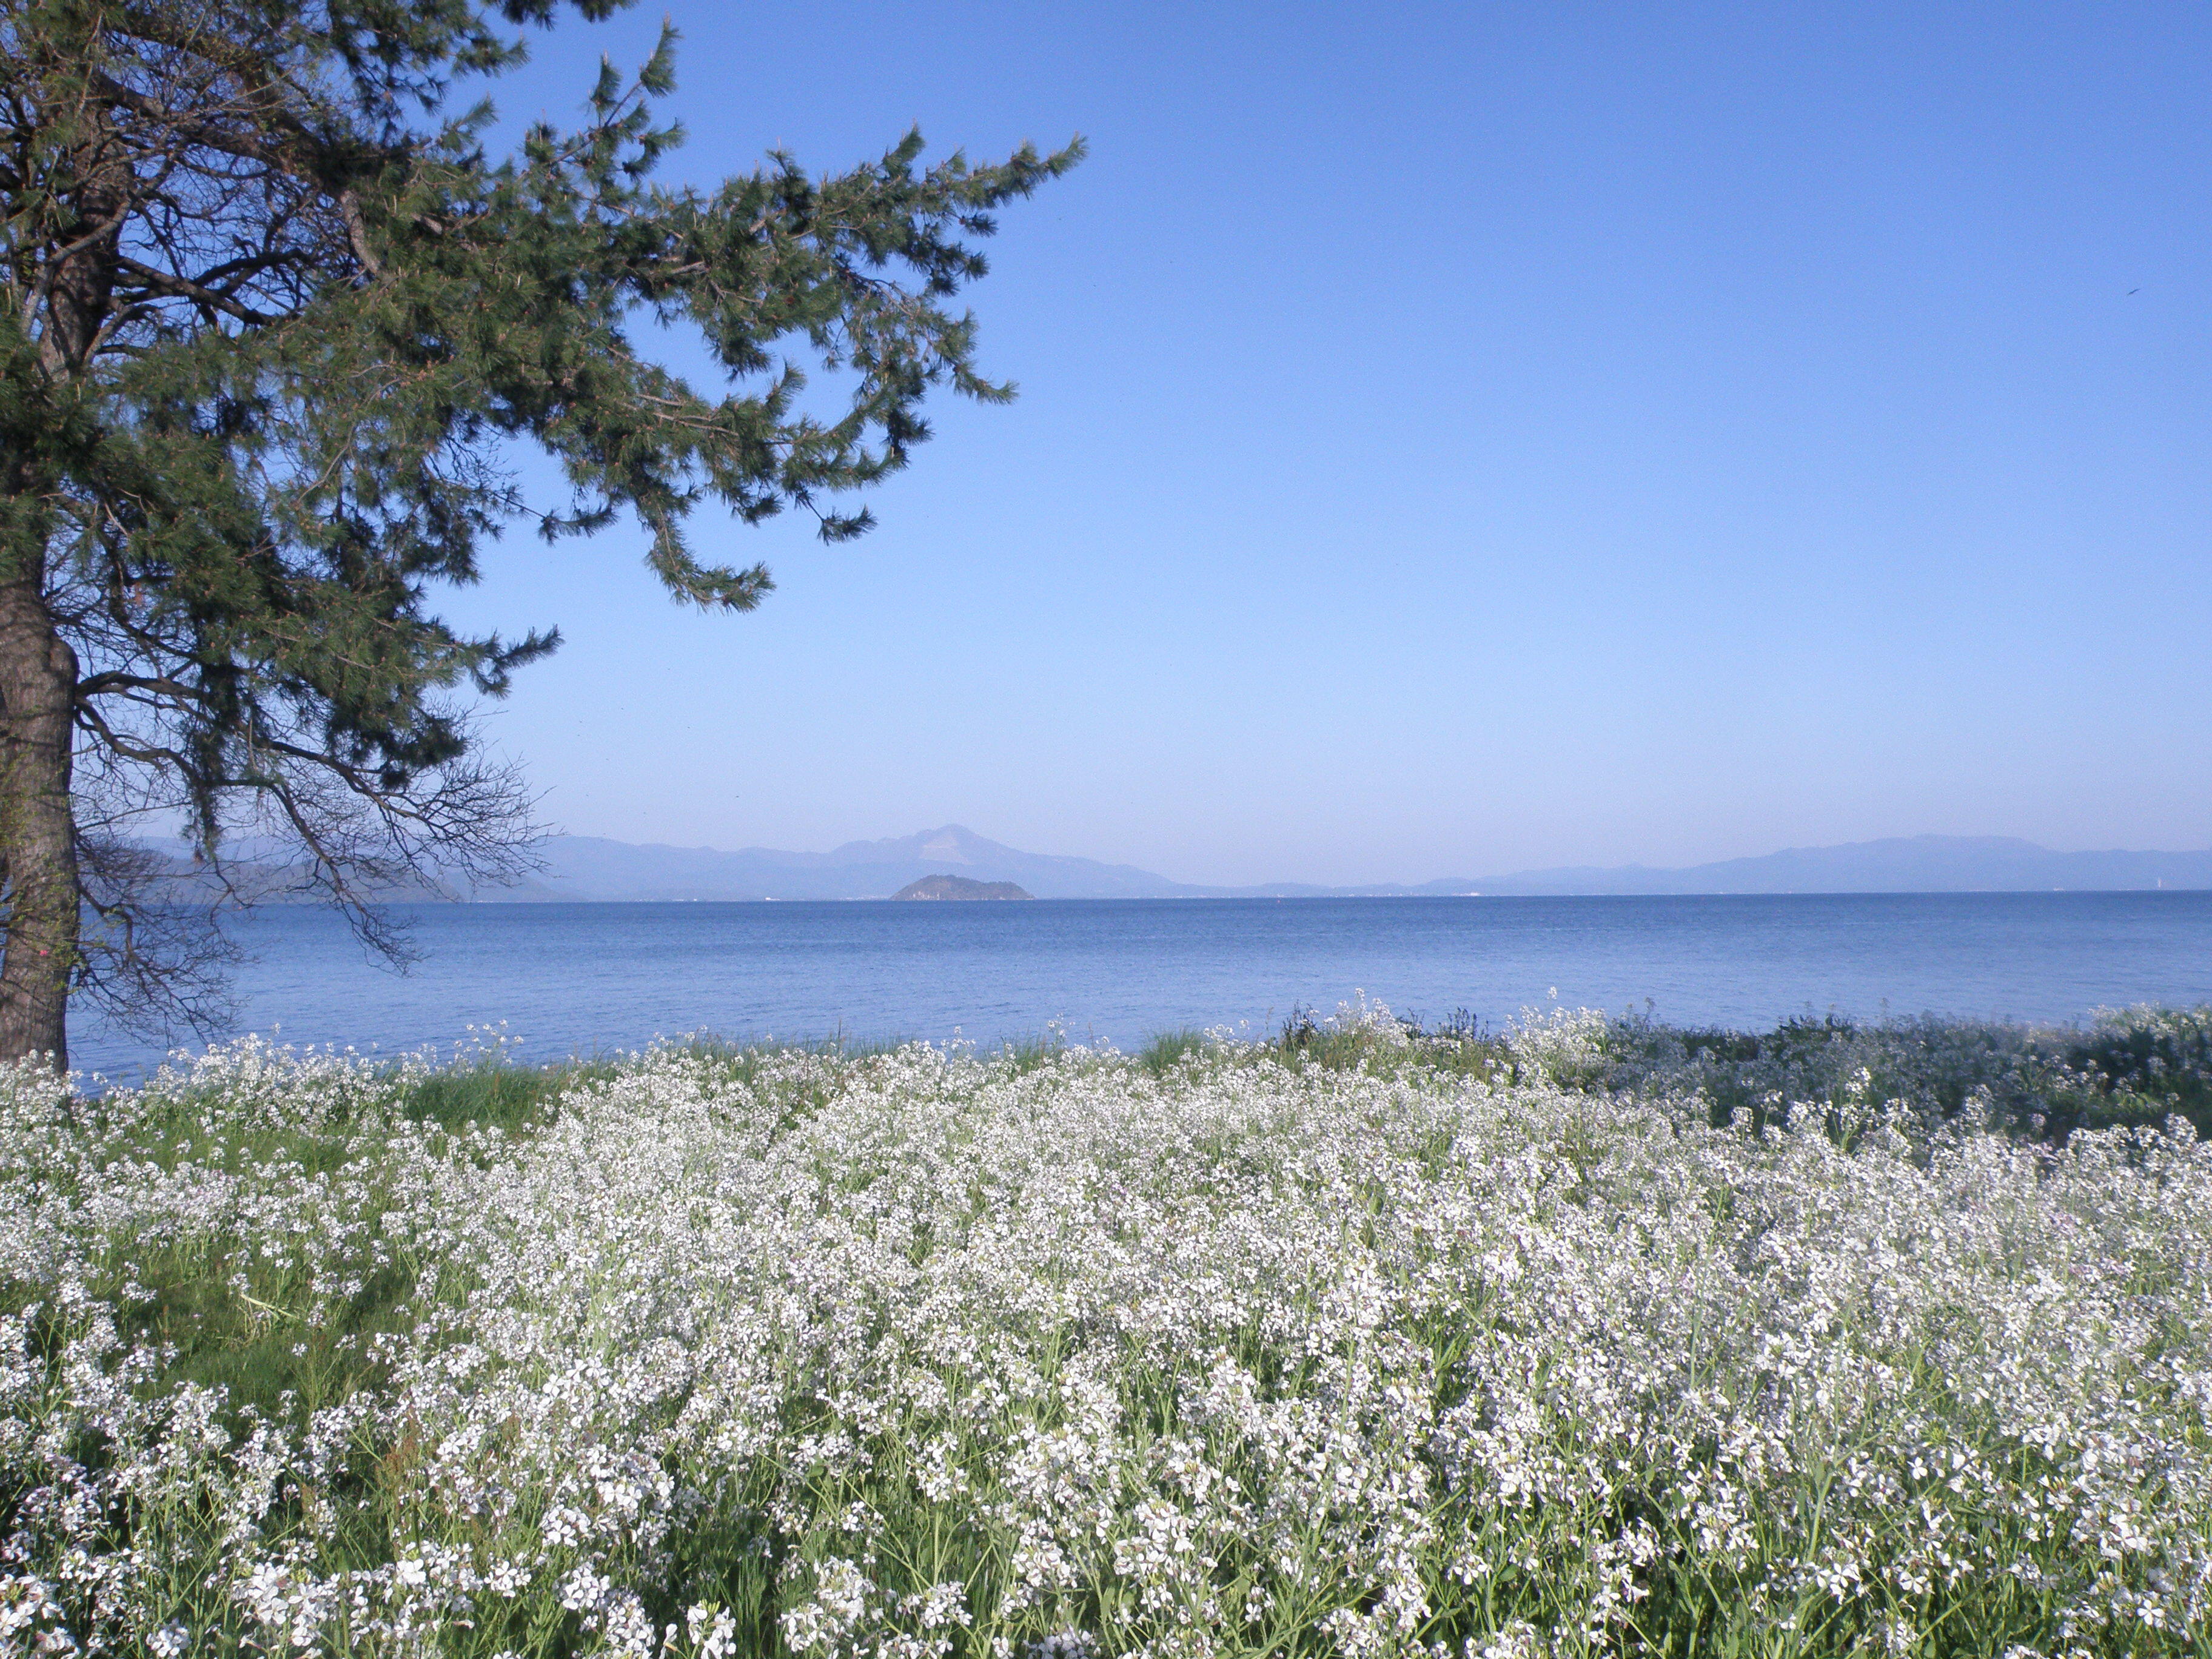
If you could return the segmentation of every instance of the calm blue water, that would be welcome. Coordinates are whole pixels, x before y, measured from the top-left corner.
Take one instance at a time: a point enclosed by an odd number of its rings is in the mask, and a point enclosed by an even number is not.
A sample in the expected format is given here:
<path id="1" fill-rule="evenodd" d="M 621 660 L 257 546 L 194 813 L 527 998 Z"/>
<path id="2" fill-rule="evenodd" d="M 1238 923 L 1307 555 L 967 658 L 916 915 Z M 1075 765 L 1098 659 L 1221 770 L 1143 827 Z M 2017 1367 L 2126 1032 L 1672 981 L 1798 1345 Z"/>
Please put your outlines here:
<path id="1" fill-rule="evenodd" d="M 1024 903 L 799 902 L 404 907 L 427 958 L 403 976 L 368 963 L 335 916 L 306 907 L 261 910 L 240 931 L 256 959 L 239 973 L 246 1028 L 296 1042 L 396 1051 L 453 1043 L 469 1024 L 506 1022 L 528 1059 L 550 1060 L 703 1029 L 734 1037 L 967 1036 L 986 1045 L 1062 1024 L 1071 1036 L 1134 1046 L 1164 1029 L 1243 1024 L 1256 1036 L 1299 1003 L 1328 1011 L 1361 988 L 1399 1011 L 1439 1018 L 1462 1007 L 1496 1024 L 1534 1004 L 1644 1008 L 1672 1023 L 1761 1027 L 1808 1007 L 1865 1017 L 1928 1012 L 2069 1022 L 2102 1005 L 2212 1002 L 2212 893 L 1043 902 Z M 158 1057 L 161 1046 L 87 1027 L 76 1034 L 74 1063 L 122 1078 Z"/>

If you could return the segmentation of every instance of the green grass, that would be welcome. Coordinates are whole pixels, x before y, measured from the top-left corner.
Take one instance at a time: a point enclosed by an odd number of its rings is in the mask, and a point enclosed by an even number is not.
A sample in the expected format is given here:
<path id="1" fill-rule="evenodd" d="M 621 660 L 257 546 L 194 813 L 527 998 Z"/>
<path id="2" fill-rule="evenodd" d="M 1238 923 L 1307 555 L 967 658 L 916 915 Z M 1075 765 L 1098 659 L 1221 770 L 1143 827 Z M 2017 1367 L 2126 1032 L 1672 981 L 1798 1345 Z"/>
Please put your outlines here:
<path id="1" fill-rule="evenodd" d="M 520 1133 L 540 1126 L 562 1091 L 597 1077 L 612 1076 L 616 1066 L 611 1060 L 573 1060 L 540 1066 L 486 1063 L 437 1071 L 410 1083 L 399 1109 L 410 1120 L 455 1129 L 471 1122 Z"/>
<path id="2" fill-rule="evenodd" d="M 1340 1071 L 1411 1066 L 1448 1074 L 1504 1082 L 1515 1079 L 1515 1063 L 1509 1044 L 1463 1009 L 1431 1025 L 1415 1017 L 1368 1022 L 1322 1017 L 1316 1010 L 1297 1004 L 1261 1052 L 1283 1063 Z"/>
<path id="3" fill-rule="evenodd" d="M 1196 1028 L 1186 1027 L 1158 1034 L 1135 1056 L 1138 1064 L 1154 1077 L 1164 1077 L 1191 1056 L 1203 1054 L 1209 1044 L 1206 1033 Z"/>

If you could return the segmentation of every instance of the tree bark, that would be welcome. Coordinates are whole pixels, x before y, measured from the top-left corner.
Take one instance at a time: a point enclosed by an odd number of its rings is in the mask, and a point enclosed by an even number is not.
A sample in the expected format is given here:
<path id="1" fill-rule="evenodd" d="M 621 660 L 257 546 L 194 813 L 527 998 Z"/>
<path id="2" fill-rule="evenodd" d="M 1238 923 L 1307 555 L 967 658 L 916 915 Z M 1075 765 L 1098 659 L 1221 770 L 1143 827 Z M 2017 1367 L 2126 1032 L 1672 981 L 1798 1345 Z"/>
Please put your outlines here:
<path id="1" fill-rule="evenodd" d="M 46 550 L 43 513 L 16 519 L 0 566 L 0 900 L 4 900 L 4 942 L 0 942 L 0 1062 L 39 1056 L 58 1071 L 67 1071 L 66 1002 L 81 957 L 81 898 L 71 792 L 75 702 L 80 666 L 71 646 L 58 635 L 45 600 Z M 87 143 L 87 176 L 74 195 L 76 216 L 52 267 L 38 343 L 40 368 L 51 388 L 81 380 L 88 373 L 115 280 L 119 232 L 129 199 L 113 162 L 100 163 L 101 145 Z M 9 471 L 6 490 L 17 507 L 52 489 L 20 455 Z"/>
<path id="2" fill-rule="evenodd" d="M 80 903 L 70 790 L 77 661 L 69 644 L 57 635 L 35 580 L 0 584 L 0 859 L 4 859 L 6 919 L 4 946 L 0 946 L 0 1061 L 40 1055 L 57 1070 L 67 1070 L 66 999 L 79 954 Z"/>

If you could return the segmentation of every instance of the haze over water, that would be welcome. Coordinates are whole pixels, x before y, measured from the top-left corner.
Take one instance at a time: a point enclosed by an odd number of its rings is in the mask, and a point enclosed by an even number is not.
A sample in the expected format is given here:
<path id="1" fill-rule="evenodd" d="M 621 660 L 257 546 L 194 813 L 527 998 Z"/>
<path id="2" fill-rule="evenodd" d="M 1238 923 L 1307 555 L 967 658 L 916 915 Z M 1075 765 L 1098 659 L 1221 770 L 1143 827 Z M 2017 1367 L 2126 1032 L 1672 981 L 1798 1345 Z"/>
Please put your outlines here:
<path id="1" fill-rule="evenodd" d="M 334 915 L 308 907 L 264 908 L 240 930 L 255 959 L 238 974 L 245 1029 L 292 1042 L 392 1053 L 455 1043 L 468 1026 L 506 1024 L 526 1060 L 550 1060 L 702 1030 L 735 1038 L 967 1038 L 988 1046 L 1061 1026 L 1071 1039 L 1136 1046 L 1164 1030 L 1224 1025 L 1261 1036 L 1301 1004 L 1328 1012 L 1358 991 L 1432 1020 L 1463 1009 L 1493 1025 L 1549 1003 L 1653 1012 L 1668 1024 L 1760 1028 L 1808 1009 L 1867 1018 L 1923 1012 L 2065 1023 L 2112 1005 L 2212 1002 L 2212 892 L 1448 899 L 1069 901 L 1003 903 L 478 904 L 403 906 L 426 958 L 404 976 L 369 963 Z M 161 1047 L 85 1021 L 71 1054 L 78 1068 L 127 1079 L 161 1058 Z"/>

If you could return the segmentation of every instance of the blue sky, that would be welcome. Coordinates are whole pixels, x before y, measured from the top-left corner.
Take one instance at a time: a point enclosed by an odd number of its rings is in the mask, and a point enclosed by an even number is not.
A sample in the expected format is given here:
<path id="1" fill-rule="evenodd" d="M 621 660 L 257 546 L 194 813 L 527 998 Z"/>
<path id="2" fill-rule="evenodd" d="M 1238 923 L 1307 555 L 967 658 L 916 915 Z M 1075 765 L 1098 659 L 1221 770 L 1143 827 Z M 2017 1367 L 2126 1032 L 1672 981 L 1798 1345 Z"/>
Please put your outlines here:
<path id="1" fill-rule="evenodd" d="M 706 617 L 671 605 L 643 568 L 634 529 L 550 549 L 518 532 L 447 609 L 469 624 L 560 624 L 564 650 L 523 675 L 489 729 L 529 766 L 561 828 L 629 840 L 816 848 L 957 821 L 1019 847 L 1125 860 L 1200 882 L 1418 880 L 1561 863 L 1677 863 L 1900 833 L 2003 833 L 2067 848 L 2212 844 L 2212 245 L 2207 234 L 2212 14 L 2180 5 L 1853 6 L 708 4 L 690 0 L 673 106 L 691 133 L 666 173 L 709 183 L 781 143 L 819 169 L 877 154 L 910 125 L 980 156 L 1085 134 L 1088 162 L 1004 217 L 989 278 L 973 291 L 987 368 L 1023 385 L 1011 409 L 944 404 L 911 471 L 875 493 L 876 533 L 827 549 L 795 521 L 753 531 L 702 510 L 701 550 L 775 568 L 781 590 L 750 617 Z M 532 67 L 494 87 L 504 114 L 572 119 L 600 54 L 641 62 L 660 12 L 538 36 Z"/>

